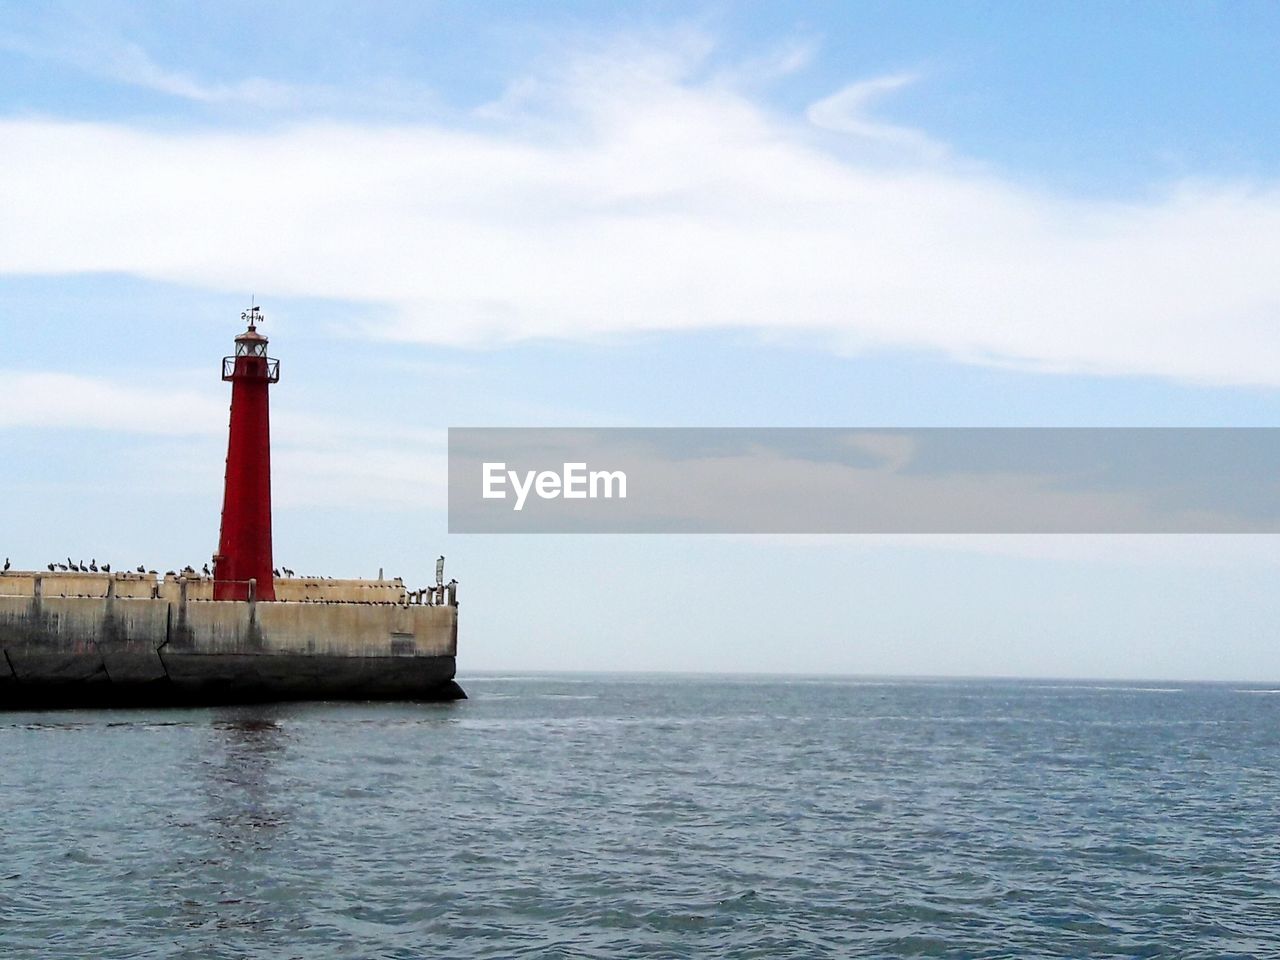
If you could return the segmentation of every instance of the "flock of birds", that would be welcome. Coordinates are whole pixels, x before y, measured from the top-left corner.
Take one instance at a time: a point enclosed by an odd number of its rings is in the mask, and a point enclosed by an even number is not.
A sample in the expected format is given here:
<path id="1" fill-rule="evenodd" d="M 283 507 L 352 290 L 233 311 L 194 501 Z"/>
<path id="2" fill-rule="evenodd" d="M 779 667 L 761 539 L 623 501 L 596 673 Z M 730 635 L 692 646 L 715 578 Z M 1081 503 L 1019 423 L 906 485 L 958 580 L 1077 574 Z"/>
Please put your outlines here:
<path id="1" fill-rule="evenodd" d="M 109 563 L 98 564 L 95 557 L 86 565 L 83 560 L 76 562 L 68 557 L 66 563 L 52 562 L 47 564 L 47 569 L 52 572 L 110 573 L 112 569 Z M 458 581 L 454 579 L 447 584 L 439 584 L 407 592 L 406 597 L 409 603 L 421 603 L 425 600 L 429 604 L 435 602 L 443 602 L 443 594 L 446 588 L 455 586 Z M 196 569 L 189 565 L 179 571 L 167 570 L 165 576 L 196 575 Z M 272 569 L 275 577 L 293 578 L 297 576 L 293 570 L 286 567 Z M 134 572 L 154 576 L 158 575 L 155 569 L 148 570 L 144 565 L 139 565 Z M 205 576 L 213 576 L 207 563 L 202 566 L 201 573 Z M 8 572 L 11 567 L 10 558 L 6 557 L 2 568 L 3 572 Z M 305 577 L 302 579 L 333 579 L 330 577 Z"/>
<path id="2" fill-rule="evenodd" d="M 47 569 L 52 572 L 110 573 L 112 569 L 111 564 L 103 562 L 100 566 L 94 557 L 87 565 L 83 560 L 77 562 L 68 557 L 65 563 L 53 562 L 47 564 Z M 199 571 L 190 564 L 178 570 L 167 570 L 165 576 L 189 575 L 195 576 L 198 572 L 205 576 L 213 576 L 209 564 L 205 563 Z M 273 570 L 274 576 L 292 578 L 296 576 L 295 572 L 288 568 L 278 568 Z M 159 575 L 156 569 L 147 569 L 144 565 L 138 565 L 133 572 L 140 574 Z M 7 572 L 10 568 L 10 560 L 6 557 L 3 570 Z"/>
<path id="3" fill-rule="evenodd" d="M 66 562 L 52 562 L 47 564 L 47 569 L 52 572 L 111 573 L 113 569 L 109 563 L 98 564 L 95 557 L 87 564 L 82 560 L 77 563 L 68 557 Z M 157 575 L 157 571 L 153 569 L 149 570 L 143 565 L 139 565 L 133 572 L 144 574 Z M 183 572 L 195 573 L 194 568 L 188 567 L 184 568 Z M 166 575 L 176 575 L 175 571 L 169 570 Z M 206 563 L 204 572 L 208 573 L 208 567 Z"/>
<path id="4" fill-rule="evenodd" d="M 111 572 L 111 566 L 108 562 L 99 566 L 95 558 L 86 565 L 82 559 L 79 563 L 73 562 L 69 556 L 66 563 L 53 562 L 46 565 L 50 572 L 58 571 L 85 572 L 102 572 L 107 573 Z M 138 572 L 146 572 L 143 567 L 139 567 Z"/>

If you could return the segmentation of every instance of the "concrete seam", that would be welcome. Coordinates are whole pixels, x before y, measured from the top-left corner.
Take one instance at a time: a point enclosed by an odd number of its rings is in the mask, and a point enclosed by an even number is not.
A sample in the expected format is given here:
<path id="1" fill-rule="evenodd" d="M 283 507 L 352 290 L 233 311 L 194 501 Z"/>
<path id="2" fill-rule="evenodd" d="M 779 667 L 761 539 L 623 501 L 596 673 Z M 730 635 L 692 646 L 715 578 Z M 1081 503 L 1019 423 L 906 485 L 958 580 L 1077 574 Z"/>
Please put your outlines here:
<path id="1" fill-rule="evenodd" d="M 169 644 L 169 639 L 166 635 L 166 638 L 160 645 L 156 647 L 155 652 L 164 672 L 165 682 L 172 683 L 162 652 L 163 648 Z"/>
<path id="2" fill-rule="evenodd" d="M 12 662 L 6 649 L 5 648 L 4 653 L 5 660 L 14 679 L 15 683 L 21 683 L 21 680 L 13 666 Z"/>

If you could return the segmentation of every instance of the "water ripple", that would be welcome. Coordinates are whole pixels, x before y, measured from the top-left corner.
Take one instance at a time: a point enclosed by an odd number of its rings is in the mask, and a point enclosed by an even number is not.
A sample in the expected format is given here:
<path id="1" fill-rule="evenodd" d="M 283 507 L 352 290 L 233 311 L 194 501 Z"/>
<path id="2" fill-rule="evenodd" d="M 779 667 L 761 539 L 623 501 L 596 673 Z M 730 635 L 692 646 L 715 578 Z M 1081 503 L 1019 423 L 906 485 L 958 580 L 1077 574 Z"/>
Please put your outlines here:
<path id="1" fill-rule="evenodd" d="M 444 706 L 319 704 L 200 711 L 0 714 L 0 795 L 7 815 L 0 839 L 0 956 L 11 958 L 663 957 L 1204 957 L 1280 955 L 1274 921 L 1280 909 L 1280 701 L 1247 687 L 980 682 L 538 677 L 472 678 L 470 702 Z"/>

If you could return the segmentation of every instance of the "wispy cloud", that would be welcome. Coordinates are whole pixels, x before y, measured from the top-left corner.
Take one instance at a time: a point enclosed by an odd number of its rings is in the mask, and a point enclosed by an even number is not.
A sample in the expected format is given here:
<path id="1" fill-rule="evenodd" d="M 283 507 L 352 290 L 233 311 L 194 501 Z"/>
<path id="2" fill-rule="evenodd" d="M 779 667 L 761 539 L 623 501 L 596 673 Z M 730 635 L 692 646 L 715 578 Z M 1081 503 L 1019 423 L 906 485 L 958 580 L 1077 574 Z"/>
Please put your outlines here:
<path id="1" fill-rule="evenodd" d="M 305 88 L 252 76 L 232 83 L 208 83 L 182 72 L 162 67 L 136 44 L 125 44 L 113 49 L 106 50 L 101 57 L 79 56 L 81 65 L 103 72 L 115 80 L 173 96 L 205 104 L 242 103 L 261 107 L 280 108 L 296 103 L 305 92 Z"/>
<path id="2" fill-rule="evenodd" d="M 53 41 L 39 41 L 17 35 L 2 35 L 0 39 L 0 49 L 34 59 L 63 65 L 92 76 L 201 104 L 238 104 L 261 108 L 278 109 L 294 106 L 317 93 L 316 89 L 252 76 L 228 83 L 203 80 L 190 73 L 161 65 L 143 48 L 135 43 L 115 39 L 110 36 L 74 36 Z"/>
<path id="3" fill-rule="evenodd" d="M 446 501 L 445 432 L 385 421 L 328 417 L 278 409 L 272 417 L 276 502 L 284 507 L 362 504 L 382 508 L 442 507 Z M 80 430 L 108 433 L 127 445 L 129 437 L 146 437 L 171 446 L 166 456 L 155 458 L 174 486 L 189 486 L 193 477 L 208 490 L 214 490 L 214 477 L 208 463 L 219 462 L 220 454 L 205 455 L 192 447 L 225 446 L 229 397 L 216 391 L 177 391 L 104 378 L 54 372 L 17 372 L 0 370 L 0 430 L 26 428 L 46 431 Z"/>
<path id="4" fill-rule="evenodd" d="M 138 44 L 105 32 L 92 33 L 86 30 L 53 40 L 0 34 L 0 50 L 84 74 L 83 76 L 165 96 L 183 104 L 216 109 L 217 115 L 304 115 L 417 116 L 441 110 L 434 92 L 420 84 L 389 80 L 374 74 L 362 77 L 358 85 L 344 87 L 314 83 L 288 82 L 249 73 L 231 80 L 211 78 L 164 62 Z"/>
<path id="5" fill-rule="evenodd" d="M 870 107 L 882 97 L 919 81 L 919 76 L 909 73 L 900 73 L 861 81 L 847 85 L 837 92 L 810 105 L 805 114 L 812 124 L 823 129 L 844 133 L 917 151 L 921 156 L 936 159 L 945 157 L 948 152 L 945 145 L 933 140 L 920 130 L 886 123 L 871 116 Z"/>
<path id="6" fill-rule="evenodd" d="M 226 401 L 219 402 L 210 394 L 193 391 L 167 391 L 97 378 L 57 372 L 12 372 L 0 370 L 0 394 L 5 400 L 0 406 L 0 428 L 79 429 L 162 436 L 191 436 L 208 435 L 225 428 Z"/>
<path id="7" fill-rule="evenodd" d="M 38 120 L 0 121 L 0 208 L 24 229 L 0 232 L 0 274 L 112 271 L 206 287 L 370 302 L 394 318 L 371 332 L 404 340 L 485 345 L 525 338 L 591 339 L 643 332 L 735 328 L 817 340 L 839 351 L 889 347 L 936 351 L 959 360 L 1049 370 L 1148 375 L 1227 383 L 1280 384 L 1280 280 L 1270 254 L 1280 243 L 1280 184 L 1185 180 L 1128 203 L 1058 196 L 938 155 L 927 135 L 871 118 L 868 105 L 911 79 L 901 74 L 858 82 L 808 109 L 810 124 L 767 107 L 749 88 L 695 69 L 698 52 L 630 49 L 626 56 L 566 57 L 563 66 L 517 84 L 498 110 L 448 123 L 303 123 L 267 132 L 146 130 L 125 125 Z M 161 71 L 150 80 L 194 96 L 253 95 L 194 85 Z M 873 163 L 830 134 L 881 145 Z"/>

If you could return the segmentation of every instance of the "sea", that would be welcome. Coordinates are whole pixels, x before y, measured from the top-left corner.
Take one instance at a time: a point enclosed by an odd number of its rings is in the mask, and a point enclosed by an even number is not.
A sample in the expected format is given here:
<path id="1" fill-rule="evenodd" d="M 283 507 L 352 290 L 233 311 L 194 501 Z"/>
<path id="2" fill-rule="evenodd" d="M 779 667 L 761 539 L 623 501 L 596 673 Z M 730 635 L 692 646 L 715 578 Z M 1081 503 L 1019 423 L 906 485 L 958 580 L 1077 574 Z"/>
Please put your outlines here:
<path id="1" fill-rule="evenodd" d="M 983 680 L 522 674 L 460 677 L 471 699 L 453 704 L 295 704 L 208 709 L 0 713 L 0 958 L 411 958 L 1280 957 L 1280 689 L 1257 685 Z"/>

